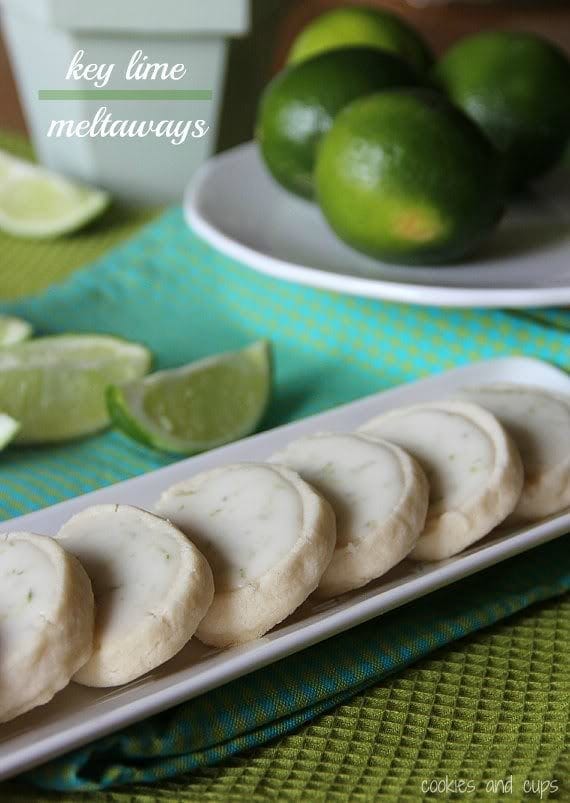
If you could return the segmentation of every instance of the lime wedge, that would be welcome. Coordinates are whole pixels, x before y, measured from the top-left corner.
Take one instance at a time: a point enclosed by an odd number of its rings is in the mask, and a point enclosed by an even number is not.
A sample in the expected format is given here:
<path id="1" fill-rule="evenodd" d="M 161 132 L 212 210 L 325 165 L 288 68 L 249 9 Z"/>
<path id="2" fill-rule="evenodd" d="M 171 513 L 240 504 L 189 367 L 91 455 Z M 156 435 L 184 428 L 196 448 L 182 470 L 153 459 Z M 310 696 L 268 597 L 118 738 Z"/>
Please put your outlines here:
<path id="1" fill-rule="evenodd" d="M 0 347 L 12 345 L 28 339 L 31 335 L 33 330 L 31 325 L 25 321 L 14 317 L 0 315 Z"/>
<path id="2" fill-rule="evenodd" d="M 0 229 L 14 236 L 33 238 L 46 238 L 55 237 L 77 230 L 98 216 L 109 205 L 108 193 L 72 182 L 43 168 L 0 152 Z"/>
<path id="3" fill-rule="evenodd" d="M 16 436 L 20 429 L 20 424 L 7 414 L 0 413 L 0 450 L 3 450 Z"/>
<path id="4" fill-rule="evenodd" d="M 256 429 L 267 406 L 271 390 L 271 351 L 268 341 L 259 341 L 244 349 L 203 359 L 173 370 L 156 372 L 142 380 L 108 388 L 107 395 L 109 410 L 113 423 L 131 437 L 147 445 L 167 452 L 179 454 L 194 454 L 244 437 Z"/>
<path id="5" fill-rule="evenodd" d="M 56 442 L 86 435 L 104 428 L 109 422 L 105 399 L 105 390 L 108 385 L 141 377 L 149 370 L 151 359 L 149 351 L 142 346 L 108 336 L 92 335 L 61 335 L 40 338 L 0 349 L 0 409 L 20 422 L 21 428 L 16 438 L 17 442 L 26 444 Z"/>

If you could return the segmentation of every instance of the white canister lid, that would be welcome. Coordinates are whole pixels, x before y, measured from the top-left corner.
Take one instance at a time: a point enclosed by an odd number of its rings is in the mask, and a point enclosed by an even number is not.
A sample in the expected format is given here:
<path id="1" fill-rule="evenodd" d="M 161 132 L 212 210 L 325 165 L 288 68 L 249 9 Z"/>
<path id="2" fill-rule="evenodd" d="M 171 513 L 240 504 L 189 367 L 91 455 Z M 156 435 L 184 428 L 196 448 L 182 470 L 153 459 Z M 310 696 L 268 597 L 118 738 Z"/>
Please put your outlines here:
<path id="1" fill-rule="evenodd" d="M 186 32 L 198 35 L 238 35 L 248 31 L 250 19 L 249 0 L 160 0 L 96 0 L 88 3 L 75 0 L 0 0 L 0 5 L 6 11 L 27 17 L 45 25 L 68 30 L 110 32 L 152 32 L 165 35 Z"/>

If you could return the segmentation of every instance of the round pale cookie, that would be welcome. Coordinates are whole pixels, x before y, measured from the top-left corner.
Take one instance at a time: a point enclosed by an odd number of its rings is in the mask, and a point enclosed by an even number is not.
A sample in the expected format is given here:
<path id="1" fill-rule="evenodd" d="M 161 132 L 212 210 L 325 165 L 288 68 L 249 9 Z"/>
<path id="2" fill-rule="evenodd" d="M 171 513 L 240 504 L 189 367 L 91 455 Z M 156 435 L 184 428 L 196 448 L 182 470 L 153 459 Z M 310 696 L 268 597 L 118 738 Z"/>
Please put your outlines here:
<path id="1" fill-rule="evenodd" d="M 466 389 L 460 396 L 487 409 L 500 420 L 514 440 L 521 454 L 525 475 L 523 490 L 517 506 L 507 521 L 508 524 L 537 520 L 559 512 L 570 506 L 570 398 L 537 387 L 514 384 L 496 384 L 484 387 Z"/>
<path id="2" fill-rule="evenodd" d="M 417 405 L 392 411 L 369 421 L 360 429 L 365 433 L 392 441 L 414 456 L 426 472 L 430 486 L 430 501 L 425 528 L 409 557 L 418 560 L 442 560 L 460 552 L 486 535 L 512 512 L 519 499 L 523 482 L 523 468 L 519 453 L 506 431 L 493 415 L 477 405 L 454 401 L 444 401 Z"/>
<path id="3" fill-rule="evenodd" d="M 94 603 L 90 581 L 81 564 L 50 537 L 21 532 L 0 534 L 0 722 L 6 722 L 35 707 L 45 704 L 67 685 L 74 674 L 90 657 L 93 645 Z"/>
<path id="4" fill-rule="evenodd" d="M 393 444 L 361 434 L 318 434 L 290 443 L 286 449 L 272 456 L 271 461 L 289 466 L 296 471 L 331 503 L 337 519 L 337 541 L 333 557 L 317 588 L 316 595 L 327 598 L 358 588 L 381 576 L 406 557 L 415 545 L 424 526 L 428 507 L 429 487 L 424 473 L 416 461 L 403 450 Z"/>
<path id="5" fill-rule="evenodd" d="M 92 581 L 96 603 L 94 647 L 92 657 L 75 675 L 73 680 L 83 685 L 95 687 L 109 687 L 127 683 L 157 667 L 175 655 L 191 638 L 213 599 L 213 577 L 207 561 L 188 539 L 173 525 L 150 513 L 125 505 L 102 505 L 89 508 L 71 518 L 61 529 L 57 537 L 58 541 L 81 561 Z"/>
<path id="6" fill-rule="evenodd" d="M 314 591 L 331 559 L 336 541 L 336 527 L 334 514 L 329 504 L 294 472 L 284 467 L 260 463 L 243 463 L 208 471 L 174 486 L 163 494 L 156 508 L 158 513 L 168 518 L 192 537 L 207 557 L 213 570 L 216 591 L 212 605 L 196 631 L 198 638 L 209 646 L 224 647 L 245 642 L 261 636 L 288 616 Z"/>

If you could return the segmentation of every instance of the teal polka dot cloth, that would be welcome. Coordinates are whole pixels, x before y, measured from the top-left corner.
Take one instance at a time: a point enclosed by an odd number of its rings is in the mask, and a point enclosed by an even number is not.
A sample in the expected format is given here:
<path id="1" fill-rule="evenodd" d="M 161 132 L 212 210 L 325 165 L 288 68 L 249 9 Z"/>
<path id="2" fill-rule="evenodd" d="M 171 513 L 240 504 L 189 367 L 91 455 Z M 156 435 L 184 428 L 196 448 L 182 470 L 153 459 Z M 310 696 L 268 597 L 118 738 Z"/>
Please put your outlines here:
<path id="1" fill-rule="evenodd" d="M 422 308 L 350 298 L 281 282 L 258 274 L 210 249 L 186 228 L 180 209 L 167 212 L 129 242 L 40 295 L 2 306 L 1 310 L 30 319 L 38 333 L 75 332 L 107 332 L 146 343 L 154 353 L 157 367 L 169 367 L 266 337 L 274 343 L 277 388 L 263 427 L 270 428 L 392 386 L 476 360 L 519 354 L 546 359 L 565 369 L 570 368 L 570 310 L 519 312 Z M 30 772 L 25 780 L 56 790 L 94 790 L 132 782 L 153 782 L 216 762 L 285 733 L 431 651 L 537 601 L 563 592 L 570 587 L 570 559 L 563 539 L 523 555 L 319 645 Z M 138 446 L 113 430 L 102 435 L 51 449 L 11 449 L 0 458 L 0 517 L 4 520 L 165 465 L 173 459 Z"/>

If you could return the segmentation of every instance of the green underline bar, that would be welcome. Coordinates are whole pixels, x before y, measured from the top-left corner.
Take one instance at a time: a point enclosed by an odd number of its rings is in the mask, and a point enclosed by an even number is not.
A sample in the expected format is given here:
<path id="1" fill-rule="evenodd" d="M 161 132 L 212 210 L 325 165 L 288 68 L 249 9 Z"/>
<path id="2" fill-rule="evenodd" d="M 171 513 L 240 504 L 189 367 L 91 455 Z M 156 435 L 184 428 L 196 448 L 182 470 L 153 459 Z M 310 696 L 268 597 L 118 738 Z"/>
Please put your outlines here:
<path id="1" fill-rule="evenodd" d="M 125 101 L 138 100 L 166 100 L 189 101 L 211 100 L 213 96 L 212 90 L 118 90 L 96 89 L 72 90 L 39 90 L 38 95 L 39 100 L 84 100 L 109 101 L 118 100 Z"/>

